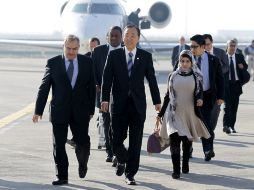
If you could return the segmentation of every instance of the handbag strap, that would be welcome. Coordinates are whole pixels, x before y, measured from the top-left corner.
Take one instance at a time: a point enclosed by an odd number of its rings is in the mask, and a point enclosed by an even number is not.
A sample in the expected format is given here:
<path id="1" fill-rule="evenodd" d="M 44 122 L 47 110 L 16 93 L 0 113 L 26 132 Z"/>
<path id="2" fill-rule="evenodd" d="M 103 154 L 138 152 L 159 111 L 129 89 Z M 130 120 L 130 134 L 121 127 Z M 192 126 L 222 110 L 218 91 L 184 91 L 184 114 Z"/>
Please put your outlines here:
<path id="1" fill-rule="evenodd" d="M 162 122 L 161 119 L 156 118 L 155 126 L 154 131 L 155 133 L 156 131 L 156 133 L 160 131 L 161 129 Z"/>

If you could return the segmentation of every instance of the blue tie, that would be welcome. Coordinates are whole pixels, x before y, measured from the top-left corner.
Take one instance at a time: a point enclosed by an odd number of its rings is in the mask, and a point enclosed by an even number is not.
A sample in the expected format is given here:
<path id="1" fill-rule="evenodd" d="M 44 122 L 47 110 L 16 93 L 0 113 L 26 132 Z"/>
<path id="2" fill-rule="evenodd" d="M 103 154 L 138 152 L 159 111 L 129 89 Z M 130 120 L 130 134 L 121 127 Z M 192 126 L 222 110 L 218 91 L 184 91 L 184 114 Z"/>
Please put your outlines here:
<path id="1" fill-rule="evenodd" d="M 68 68 L 67 71 L 67 75 L 71 83 L 72 81 L 72 80 L 74 68 L 73 60 L 69 60 L 70 63 Z"/>
<path id="2" fill-rule="evenodd" d="M 231 55 L 230 60 L 230 71 L 231 81 L 234 82 L 235 82 L 235 74 L 234 63 Z"/>
<path id="3" fill-rule="evenodd" d="M 130 52 L 128 54 L 128 60 L 127 64 L 128 72 L 129 77 L 130 77 L 133 64 L 133 59 L 132 61 L 133 54 L 134 53 Z"/>

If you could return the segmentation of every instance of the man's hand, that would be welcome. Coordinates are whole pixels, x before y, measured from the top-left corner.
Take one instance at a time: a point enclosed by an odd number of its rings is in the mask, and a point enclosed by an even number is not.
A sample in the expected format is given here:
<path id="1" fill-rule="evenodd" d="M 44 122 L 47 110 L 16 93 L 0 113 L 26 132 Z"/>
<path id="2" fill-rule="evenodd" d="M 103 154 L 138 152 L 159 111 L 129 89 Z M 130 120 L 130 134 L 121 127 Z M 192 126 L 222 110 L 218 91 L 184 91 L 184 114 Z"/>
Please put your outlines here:
<path id="1" fill-rule="evenodd" d="M 241 69 L 245 68 L 244 67 L 244 66 L 241 62 L 239 65 L 238 63 L 238 67 Z"/>
<path id="2" fill-rule="evenodd" d="M 40 118 L 41 121 L 42 117 L 41 115 L 34 114 L 36 115 L 33 115 L 32 121 L 35 123 L 37 123 Z"/>
<path id="3" fill-rule="evenodd" d="M 196 105 L 196 106 L 201 107 L 203 104 L 203 100 L 202 99 L 198 99 Z"/>
<path id="4" fill-rule="evenodd" d="M 109 106 L 109 102 L 101 102 L 101 111 L 104 112 L 108 112 Z"/>
<path id="5" fill-rule="evenodd" d="M 156 103 L 155 108 L 156 111 L 160 111 L 161 109 L 161 104 L 157 104 Z"/>
<path id="6" fill-rule="evenodd" d="M 217 104 L 220 105 L 224 103 L 224 100 L 222 99 L 217 99 Z"/>

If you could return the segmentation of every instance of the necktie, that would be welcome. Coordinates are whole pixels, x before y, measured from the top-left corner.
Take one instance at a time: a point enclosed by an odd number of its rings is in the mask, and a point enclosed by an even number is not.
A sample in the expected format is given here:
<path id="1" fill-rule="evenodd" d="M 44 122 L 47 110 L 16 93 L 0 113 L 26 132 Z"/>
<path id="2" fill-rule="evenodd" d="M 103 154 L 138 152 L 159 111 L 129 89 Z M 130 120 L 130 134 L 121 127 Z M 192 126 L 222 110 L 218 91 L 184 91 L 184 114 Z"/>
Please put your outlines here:
<path id="1" fill-rule="evenodd" d="M 68 68 L 67 71 L 67 75 L 71 83 L 72 81 L 72 80 L 74 68 L 73 60 L 69 60 L 70 63 Z"/>
<path id="2" fill-rule="evenodd" d="M 183 50 L 183 46 L 180 46 L 179 51 L 179 56 L 180 54 Z"/>
<path id="3" fill-rule="evenodd" d="M 235 80 L 235 74 L 234 63 L 231 55 L 230 60 L 230 71 L 231 81 L 234 82 Z"/>
<path id="4" fill-rule="evenodd" d="M 201 68 L 201 57 L 199 56 L 197 60 L 197 65 L 200 70 Z"/>
<path id="5" fill-rule="evenodd" d="M 127 65 L 129 78 L 131 74 L 131 70 L 133 65 L 133 59 L 132 61 L 133 54 L 134 53 L 130 52 L 128 54 L 128 60 Z"/>

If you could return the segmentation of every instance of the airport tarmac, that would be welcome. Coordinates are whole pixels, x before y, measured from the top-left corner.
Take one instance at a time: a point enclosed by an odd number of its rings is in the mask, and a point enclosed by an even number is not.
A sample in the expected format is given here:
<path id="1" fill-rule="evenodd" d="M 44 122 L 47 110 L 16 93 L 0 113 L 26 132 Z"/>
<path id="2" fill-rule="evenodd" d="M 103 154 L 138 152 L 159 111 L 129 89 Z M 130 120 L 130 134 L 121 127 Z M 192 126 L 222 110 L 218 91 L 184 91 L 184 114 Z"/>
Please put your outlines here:
<path id="1" fill-rule="evenodd" d="M 208 162 L 204 161 L 201 144 L 200 142 L 194 143 L 194 148 L 193 157 L 190 161 L 190 174 L 181 174 L 181 179 L 175 180 L 171 179 L 172 165 L 168 148 L 160 154 L 155 154 L 149 155 L 146 151 L 147 138 L 152 133 L 155 121 L 156 113 L 152 104 L 149 89 L 146 84 L 147 103 L 148 101 L 147 117 L 145 125 L 139 173 L 135 176 L 138 186 L 127 186 L 124 181 L 124 176 L 119 177 L 115 175 L 115 171 L 111 164 L 105 162 L 106 155 L 104 150 L 97 150 L 98 138 L 95 115 L 90 123 L 91 154 L 88 166 L 89 167 L 87 175 L 84 180 L 79 179 L 78 174 L 78 166 L 74 149 L 67 145 L 66 147 L 69 158 L 69 184 L 61 187 L 55 187 L 50 184 L 55 177 L 55 172 L 52 151 L 52 130 L 51 125 L 48 121 L 48 105 L 45 109 L 43 119 L 37 124 L 32 124 L 33 105 L 43 73 L 47 58 L 56 52 L 45 53 L 43 49 L 44 53 L 33 56 L 26 56 L 25 53 L 13 55 L 9 52 L 8 55 L 0 54 L 0 145 L 0 190 L 40 190 L 44 189 L 51 190 L 55 189 L 78 190 L 127 190 L 131 189 L 140 190 L 211 190 L 254 189 L 254 132 L 253 127 L 254 119 L 253 115 L 254 111 L 254 82 L 250 81 L 244 88 L 244 93 L 241 97 L 236 125 L 236 129 L 239 133 L 228 135 L 222 132 L 222 111 L 215 132 L 216 136 L 215 143 L 215 158 Z M 166 90 L 166 82 L 170 67 L 169 61 L 164 60 L 159 62 L 155 66 L 162 99 Z"/>

